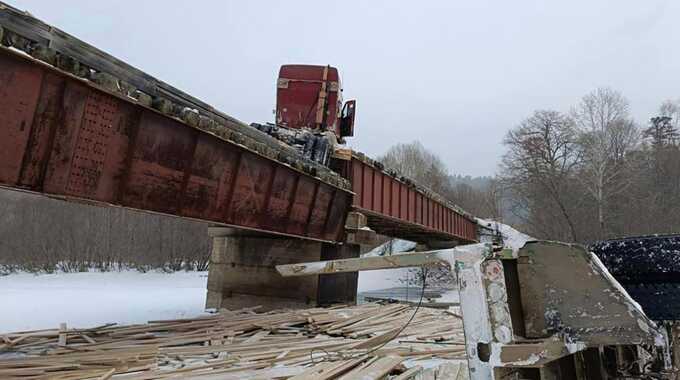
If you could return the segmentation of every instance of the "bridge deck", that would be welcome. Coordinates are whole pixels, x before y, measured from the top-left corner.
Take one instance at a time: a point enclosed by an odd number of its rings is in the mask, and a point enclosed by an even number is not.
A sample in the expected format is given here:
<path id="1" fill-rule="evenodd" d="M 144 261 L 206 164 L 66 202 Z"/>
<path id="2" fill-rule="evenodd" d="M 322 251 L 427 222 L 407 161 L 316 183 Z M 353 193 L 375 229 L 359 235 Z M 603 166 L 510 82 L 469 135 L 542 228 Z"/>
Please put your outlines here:
<path id="1" fill-rule="evenodd" d="M 353 157 L 350 163 L 349 177 L 355 195 L 353 199 L 353 209 L 366 215 L 371 228 L 382 234 L 419 242 L 444 241 L 454 240 L 463 243 L 475 242 L 477 238 L 476 223 L 473 218 L 435 194 L 413 184 L 409 184 L 366 161 Z"/>
<path id="2" fill-rule="evenodd" d="M 114 93 L 15 51 L 0 46 L 0 185 L 48 194 L 204 220 L 236 227 L 317 240 L 338 242 L 344 239 L 344 219 L 351 208 L 366 214 L 370 227 L 383 234 L 416 241 L 451 240 L 471 242 L 476 240 L 475 224 L 471 218 L 441 199 L 354 157 L 348 163 L 346 175 L 351 181 L 354 194 L 234 142 L 203 131 L 118 94 Z"/>
<path id="3" fill-rule="evenodd" d="M 333 186 L 282 163 L 259 154 L 243 146 L 198 129 L 123 97 L 107 92 L 90 82 L 77 78 L 31 58 L 0 47 L 0 185 L 48 194 L 110 204 L 215 222 L 232 226 L 325 241 L 341 241 L 344 233 L 344 220 L 350 208 L 352 192 Z"/>

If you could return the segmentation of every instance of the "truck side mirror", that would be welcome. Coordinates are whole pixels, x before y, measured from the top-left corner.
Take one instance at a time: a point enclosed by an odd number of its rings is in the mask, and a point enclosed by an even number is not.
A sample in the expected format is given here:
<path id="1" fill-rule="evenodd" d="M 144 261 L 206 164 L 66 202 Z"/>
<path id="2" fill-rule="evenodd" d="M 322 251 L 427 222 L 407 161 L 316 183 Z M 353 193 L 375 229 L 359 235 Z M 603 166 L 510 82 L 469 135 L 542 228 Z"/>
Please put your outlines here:
<path id="1" fill-rule="evenodd" d="M 356 109 L 356 100 L 348 100 L 344 105 L 342 109 L 340 123 L 340 137 L 350 137 L 354 135 L 354 125 Z"/>

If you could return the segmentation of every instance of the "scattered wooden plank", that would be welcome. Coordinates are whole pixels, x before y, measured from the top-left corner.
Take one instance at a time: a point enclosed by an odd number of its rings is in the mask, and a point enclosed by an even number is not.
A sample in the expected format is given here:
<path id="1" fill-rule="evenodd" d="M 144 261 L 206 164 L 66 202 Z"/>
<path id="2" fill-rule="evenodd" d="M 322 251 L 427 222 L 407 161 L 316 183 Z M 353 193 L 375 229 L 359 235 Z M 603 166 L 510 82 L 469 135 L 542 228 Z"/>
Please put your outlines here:
<path id="1" fill-rule="evenodd" d="M 409 369 L 401 374 L 397 376 L 393 379 L 391 380 L 405 380 L 410 379 L 414 377 L 418 374 L 423 371 L 423 367 L 419 365 L 418 365 Z"/>
<path id="2" fill-rule="evenodd" d="M 438 367 L 437 372 L 437 378 L 443 379 L 447 379 L 456 380 L 458 377 L 461 370 L 461 363 L 443 363 Z"/>
<path id="3" fill-rule="evenodd" d="M 339 159 L 347 161 L 351 160 L 352 156 L 352 150 L 349 148 L 340 147 L 336 147 L 333 152 L 333 157 Z"/>
<path id="4" fill-rule="evenodd" d="M 58 345 L 61 346 L 66 346 L 67 344 L 67 324 L 65 323 L 61 323 L 59 329 Z"/>
<path id="5" fill-rule="evenodd" d="M 369 349 L 380 345 L 390 341 L 396 338 L 402 327 L 399 327 L 388 331 L 384 333 L 371 338 L 363 342 L 356 346 L 357 349 Z"/>
<path id="6" fill-rule="evenodd" d="M 342 377 L 342 380 L 355 380 L 376 379 L 380 379 L 387 375 L 395 368 L 401 364 L 404 359 L 400 357 L 387 356 L 378 359 L 369 365 L 365 367 L 351 372 L 345 376 Z"/>
<path id="7" fill-rule="evenodd" d="M 116 371 L 116 368 L 112 368 L 99 378 L 99 380 L 109 380 L 113 375 Z"/>
<path id="8" fill-rule="evenodd" d="M 416 380 L 435 380 L 436 378 L 436 369 L 432 368 L 428 368 L 423 371 L 420 374 L 416 375 Z"/>
<path id="9" fill-rule="evenodd" d="M 446 339 L 452 344 L 461 342 L 463 336 L 461 320 L 441 310 L 421 308 L 407 327 L 415 309 L 412 305 L 370 303 L 356 306 L 339 305 L 331 308 L 313 308 L 302 310 L 283 310 L 261 313 L 248 309 L 222 312 L 214 315 L 125 326 L 107 325 L 89 329 L 68 328 L 64 322 L 58 329 L 38 330 L 4 334 L 2 340 L 6 350 L 22 351 L 24 357 L 0 360 L 0 378 L 40 378 L 71 379 L 82 378 L 116 380 L 148 380 L 178 378 L 225 379 L 267 378 L 322 379 L 352 378 L 356 376 L 371 376 L 392 371 L 405 359 L 458 357 L 464 354 L 464 346 L 433 343 L 432 339 Z"/>

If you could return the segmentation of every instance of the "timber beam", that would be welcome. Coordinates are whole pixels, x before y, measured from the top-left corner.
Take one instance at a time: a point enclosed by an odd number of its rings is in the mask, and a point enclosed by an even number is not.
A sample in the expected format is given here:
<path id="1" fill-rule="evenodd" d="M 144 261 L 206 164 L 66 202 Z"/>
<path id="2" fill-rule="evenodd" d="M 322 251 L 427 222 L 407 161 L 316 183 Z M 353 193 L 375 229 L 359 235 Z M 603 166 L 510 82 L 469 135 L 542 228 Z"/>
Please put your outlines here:
<path id="1" fill-rule="evenodd" d="M 453 260 L 455 249 L 411 253 L 387 256 L 380 256 L 333 260 L 280 265 L 276 266 L 277 271 L 284 277 L 304 276 L 321 274 L 340 273 L 375 270 L 413 267 L 443 265 L 449 265 L 450 260 Z"/>

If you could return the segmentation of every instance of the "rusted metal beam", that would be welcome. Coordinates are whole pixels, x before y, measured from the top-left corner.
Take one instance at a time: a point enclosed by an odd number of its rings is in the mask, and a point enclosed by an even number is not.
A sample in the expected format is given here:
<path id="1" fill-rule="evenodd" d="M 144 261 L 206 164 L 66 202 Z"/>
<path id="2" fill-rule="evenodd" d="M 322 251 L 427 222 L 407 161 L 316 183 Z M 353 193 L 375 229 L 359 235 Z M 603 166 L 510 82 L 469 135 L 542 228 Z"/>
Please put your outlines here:
<path id="1" fill-rule="evenodd" d="M 257 152 L 245 146 L 204 131 L 115 93 L 111 93 L 90 82 L 65 73 L 49 65 L 5 48 L 0 48 L 0 185 L 64 198 L 95 202 L 101 205 L 114 205 L 196 219 L 247 229 L 322 241 L 338 242 L 343 240 L 345 218 L 350 209 L 352 193 Z"/>
<path id="2" fill-rule="evenodd" d="M 463 243 L 472 243 L 477 241 L 476 223 L 474 218 L 437 194 L 404 178 L 400 178 L 397 174 L 386 171 L 376 162 L 362 155 L 353 155 L 347 170 L 354 194 L 353 210 L 365 214 L 368 219 L 368 226 L 382 234 L 420 242 L 426 242 L 431 239 L 456 241 Z"/>
<path id="3" fill-rule="evenodd" d="M 322 165 L 300 159 L 293 148 L 215 109 L 209 105 L 24 12 L 0 2 L 0 29 L 5 36 L 0 43 L 31 55 L 33 60 L 3 47 L 0 99 L 0 149 L 0 185 L 40 192 L 61 197 L 106 203 L 263 231 L 312 239 L 338 242 L 344 239 L 342 228 L 352 197 L 348 180 L 353 181 L 354 209 L 367 212 L 369 226 L 379 233 L 421 242 L 433 241 L 475 242 L 477 238 L 474 218 L 433 192 L 383 168 L 376 162 L 358 153 L 348 158 L 345 179 Z"/>

